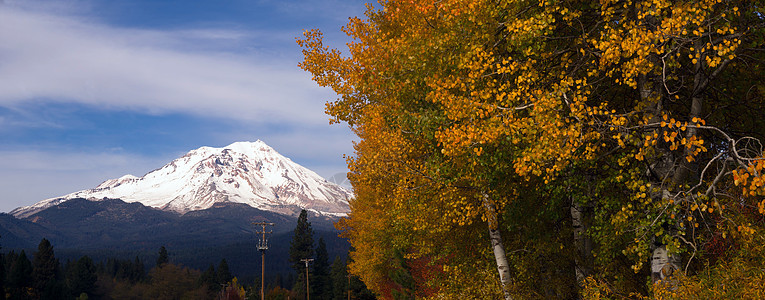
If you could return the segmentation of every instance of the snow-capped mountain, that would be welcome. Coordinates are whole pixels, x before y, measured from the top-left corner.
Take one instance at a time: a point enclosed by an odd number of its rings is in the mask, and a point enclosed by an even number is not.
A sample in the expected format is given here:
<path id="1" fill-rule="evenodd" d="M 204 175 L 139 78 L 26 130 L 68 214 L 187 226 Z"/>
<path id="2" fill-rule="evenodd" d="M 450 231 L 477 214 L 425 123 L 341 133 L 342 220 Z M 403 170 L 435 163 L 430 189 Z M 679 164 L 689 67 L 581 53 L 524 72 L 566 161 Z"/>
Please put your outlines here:
<path id="1" fill-rule="evenodd" d="M 41 201 L 33 205 L 15 209 L 10 213 L 19 218 L 25 218 L 49 207 L 57 205 L 70 199 L 81 198 L 97 201 L 107 198 L 120 199 L 126 202 L 139 202 L 147 206 L 182 213 L 210 208 L 217 203 L 226 202 L 243 203 L 259 209 L 272 211 L 284 214 L 294 214 L 297 208 L 301 208 L 327 215 L 345 215 L 349 210 L 348 199 L 352 197 L 351 191 L 326 180 L 314 172 L 293 162 L 280 154 L 260 140 L 253 142 L 237 142 L 222 148 L 204 147 L 194 150 L 160 168 L 150 172 L 142 177 L 128 175 L 115 179 L 106 180 L 95 188 Z"/>

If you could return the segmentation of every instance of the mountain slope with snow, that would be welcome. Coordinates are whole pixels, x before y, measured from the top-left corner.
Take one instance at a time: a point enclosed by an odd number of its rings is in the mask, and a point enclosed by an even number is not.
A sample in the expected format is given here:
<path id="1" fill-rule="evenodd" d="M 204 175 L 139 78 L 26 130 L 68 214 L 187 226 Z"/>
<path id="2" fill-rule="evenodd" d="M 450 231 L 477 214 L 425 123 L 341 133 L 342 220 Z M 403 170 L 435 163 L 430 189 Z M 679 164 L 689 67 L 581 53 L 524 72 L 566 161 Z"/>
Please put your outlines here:
<path id="1" fill-rule="evenodd" d="M 261 141 L 254 142 L 238 142 L 222 148 L 204 147 L 194 150 L 162 167 L 141 177 L 129 175 L 105 181 L 95 188 L 45 200 L 32 205 L 15 209 L 10 213 L 19 218 L 25 218 L 47 208 L 75 198 L 83 198 L 96 201 L 107 198 L 120 199 L 126 202 L 139 202 L 144 205 L 164 210 L 182 213 L 210 208 L 215 204 L 223 202 L 243 203 L 259 209 L 294 215 L 297 209 L 306 209 L 329 215 L 343 215 L 349 212 L 348 199 L 352 197 L 351 191 L 326 180 L 314 172 L 291 161 Z"/>

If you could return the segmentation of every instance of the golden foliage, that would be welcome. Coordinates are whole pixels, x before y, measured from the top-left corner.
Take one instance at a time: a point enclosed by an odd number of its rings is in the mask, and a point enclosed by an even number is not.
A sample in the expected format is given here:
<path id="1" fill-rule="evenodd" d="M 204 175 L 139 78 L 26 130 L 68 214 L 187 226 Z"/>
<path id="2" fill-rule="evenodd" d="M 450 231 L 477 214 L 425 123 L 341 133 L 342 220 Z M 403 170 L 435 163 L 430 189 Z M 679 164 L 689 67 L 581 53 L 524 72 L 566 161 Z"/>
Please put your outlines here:
<path id="1" fill-rule="evenodd" d="M 388 272 L 395 251 L 404 251 L 410 259 L 429 257 L 445 274 L 432 279 L 431 285 L 440 287 L 434 297 L 453 295 L 485 297 L 485 289 L 464 289 L 467 284 L 494 287 L 467 275 L 492 273 L 485 224 L 521 239 L 533 237 L 519 232 L 508 216 L 543 226 L 554 226 L 550 220 L 560 219 L 561 203 L 581 202 L 594 207 L 593 226 L 587 234 L 597 245 L 593 255 L 602 284 L 622 280 L 627 295 L 635 291 L 635 273 L 646 275 L 651 248 L 657 243 L 693 262 L 715 238 L 755 233 L 765 208 L 764 150 L 758 142 L 765 127 L 756 112 L 763 107 L 762 58 L 764 15 L 762 1 L 695 0 L 691 1 L 513 1 L 381 1 L 379 6 L 369 6 L 365 19 L 351 18 L 344 30 L 352 39 L 346 56 L 323 45 L 321 31 L 308 29 L 298 41 L 306 58 L 298 65 L 310 73 L 319 85 L 333 88 L 339 98 L 326 104 L 333 122 L 347 122 L 360 139 L 355 145 L 355 155 L 348 160 L 356 196 L 351 202 L 352 214 L 338 224 L 355 248 L 350 271 L 360 276 L 371 289 L 380 292 L 392 285 Z M 558 234 L 537 247 L 553 245 L 570 230 L 537 229 Z M 485 193 L 496 210 L 486 209 L 482 202 Z M 528 247 L 525 240 L 510 240 L 507 245 Z M 581 171 L 597 183 L 579 182 Z M 746 208 L 759 207 L 759 215 L 749 214 Z M 622 261 L 632 266 L 626 273 Z"/>

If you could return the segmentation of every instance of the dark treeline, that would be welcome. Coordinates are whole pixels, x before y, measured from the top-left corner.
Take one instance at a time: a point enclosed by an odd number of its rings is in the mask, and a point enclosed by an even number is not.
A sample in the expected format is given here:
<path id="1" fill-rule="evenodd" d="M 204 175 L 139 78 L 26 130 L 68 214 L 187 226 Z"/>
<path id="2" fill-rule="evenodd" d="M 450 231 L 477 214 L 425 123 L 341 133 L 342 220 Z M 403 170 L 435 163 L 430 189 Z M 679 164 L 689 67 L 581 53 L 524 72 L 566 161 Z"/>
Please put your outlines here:
<path id="1" fill-rule="evenodd" d="M 217 265 L 213 264 L 202 270 L 187 267 L 175 261 L 175 255 L 163 246 L 151 259 L 138 255 L 131 259 L 107 258 L 96 261 L 86 254 L 75 259 L 71 258 L 63 262 L 55 255 L 54 246 L 46 239 L 42 239 L 36 251 L 30 254 L 25 250 L 13 250 L 0 254 L 0 299 L 260 299 L 261 280 L 260 276 L 241 282 L 231 270 L 231 266 L 224 257 Z M 348 276 L 346 260 L 338 256 L 331 262 L 323 237 L 319 237 L 318 245 L 314 246 L 311 226 L 304 211 L 299 218 L 289 255 L 296 257 L 313 259 L 309 269 L 310 299 L 347 299 L 349 295 L 354 299 L 374 299 L 373 295 L 358 278 Z M 293 263 L 294 272 L 265 274 L 265 299 L 306 299 L 305 265 L 301 268 Z"/>

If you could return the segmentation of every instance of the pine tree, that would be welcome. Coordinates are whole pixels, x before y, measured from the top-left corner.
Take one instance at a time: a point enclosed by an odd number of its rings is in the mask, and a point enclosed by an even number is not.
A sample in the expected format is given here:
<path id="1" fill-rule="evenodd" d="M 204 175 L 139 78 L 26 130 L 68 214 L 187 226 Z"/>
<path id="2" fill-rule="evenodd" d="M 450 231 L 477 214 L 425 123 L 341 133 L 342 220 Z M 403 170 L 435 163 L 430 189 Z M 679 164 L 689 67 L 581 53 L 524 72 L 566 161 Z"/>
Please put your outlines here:
<path id="1" fill-rule="evenodd" d="M 210 264 L 206 271 L 204 271 L 200 277 L 199 281 L 201 286 L 207 287 L 208 291 L 212 292 L 216 291 L 219 285 L 217 281 L 217 277 L 214 265 Z"/>
<path id="2" fill-rule="evenodd" d="M 119 268 L 118 263 L 116 258 L 108 258 L 106 262 L 105 269 L 105 274 L 106 274 L 114 278 L 117 278 L 117 273 Z"/>
<path id="3" fill-rule="evenodd" d="M 87 256 L 83 256 L 67 270 L 66 282 L 70 292 L 74 295 L 79 295 L 83 293 L 92 294 L 95 288 L 95 284 L 97 280 L 97 276 L 93 260 Z"/>
<path id="4" fill-rule="evenodd" d="M 146 274 L 145 267 L 143 263 L 139 258 L 137 255 L 134 262 L 132 265 L 132 270 L 130 278 L 129 278 L 132 283 L 135 283 L 141 281 L 145 278 Z"/>
<path id="5" fill-rule="evenodd" d="M 38 291 L 43 299 L 51 299 L 61 295 L 62 288 L 58 286 L 58 277 L 60 269 L 60 265 L 54 254 L 53 247 L 49 241 L 43 238 L 38 246 L 38 251 L 34 254 L 33 269 L 32 275 L 34 288 Z"/>
<path id="6" fill-rule="evenodd" d="M 361 300 L 374 300 L 378 298 L 375 295 L 358 276 L 351 276 L 350 280 L 351 298 Z"/>
<path id="7" fill-rule="evenodd" d="M 305 263 L 300 260 L 314 257 L 313 256 L 313 231 L 310 223 L 307 219 L 307 212 L 303 209 L 299 216 L 295 230 L 294 229 L 293 239 L 290 244 L 290 260 L 289 260 L 297 274 L 297 279 L 294 288 L 298 295 L 305 295 L 305 272 L 306 274 Z"/>
<path id="8" fill-rule="evenodd" d="M 26 252 L 22 250 L 18 256 L 12 255 L 13 259 L 8 276 L 8 286 L 10 293 L 10 299 L 26 299 L 30 295 L 26 292 L 28 288 L 32 287 L 33 283 L 32 274 L 33 270 L 32 265 L 25 253 Z"/>
<path id="9" fill-rule="evenodd" d="M 159 267 L 169 262 L 169 259 L 167 249 L 163 246 L 162 246 L 159 251 L 159 255 L 157 259 L 156 266 Z"/>
<path id="10" fill-rule="evenodd" d="M 232 280 L 233 276 L 230 271 L 228 264 L 225 258 L 223 259 L 222 259 L 218 267 L 217 275 L 217 279 L 218 283 L 223 284 L 229 283 Z"/>
<path id="11" fill-rule="evenodd" d="M 312 299 L 327 300 L 332 298 L 332 283 L 329 275 L 329 257 L 324 239 L 320 237 L 318 243 L 315 260 L 313 263 L 313 272 L 310 278 Z"/>
<path id="12" fill-rule="evenodd" d="M 331 274 L 333 297 L 332 299 L 337 300 L 342 300 L 347 299 L 348 284 L 347 271 L 347 267 L 344 261 L 338 256 L 335 259 L 331 266 Z"/>
<path id="13" fill-rule="evenodd" d="M 299 216 L 296 227 L 294 230 L 293 239 L 290 244 L 290 261 L 293 267 L 298 274 L 305 272 L 305 263 L 300 260 L 313 257 L 313 232 L 311 224 L 307 219 L 307 212 L 303 209 Z"/>

